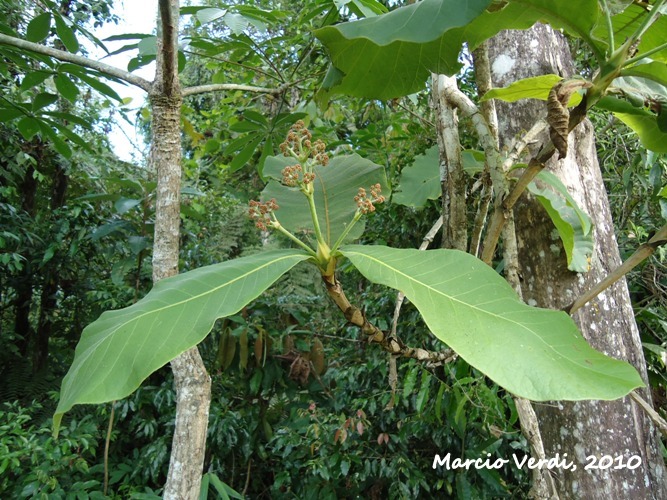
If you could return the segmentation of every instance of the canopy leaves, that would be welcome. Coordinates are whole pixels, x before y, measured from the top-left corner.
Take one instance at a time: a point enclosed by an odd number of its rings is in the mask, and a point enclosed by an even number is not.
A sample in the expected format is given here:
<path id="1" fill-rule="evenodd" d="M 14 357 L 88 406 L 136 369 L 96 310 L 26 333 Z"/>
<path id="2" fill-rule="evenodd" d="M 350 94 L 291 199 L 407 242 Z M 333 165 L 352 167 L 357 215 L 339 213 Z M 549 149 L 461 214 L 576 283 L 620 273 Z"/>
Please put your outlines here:
<path id="1" fill-rule="evenodd" d="M 563 0 L 510 0 L 500 8 L 488 9 L 490 2 L 485 0 L 426 0 L 376 17 L 323 28 L 314 32 L 329 52 L 333 66 L 325 82 L 323 90 L 355 96 L 382 99 L 400 97 L 423 89 L 430 72 L 452 75 L 461 68 L 457 58 L 465 42 L 471 50 L 503 29 L 527 29 L 537 22 L 548 22 L 556 29 L 562 29 L 575 36 L 583 38 L 600 58 L 607 45 L 593 36 L 593 31 L 598 22 L 600 12 L 597 0 L 582 0 L 575 10 L 570 2 Z"/>

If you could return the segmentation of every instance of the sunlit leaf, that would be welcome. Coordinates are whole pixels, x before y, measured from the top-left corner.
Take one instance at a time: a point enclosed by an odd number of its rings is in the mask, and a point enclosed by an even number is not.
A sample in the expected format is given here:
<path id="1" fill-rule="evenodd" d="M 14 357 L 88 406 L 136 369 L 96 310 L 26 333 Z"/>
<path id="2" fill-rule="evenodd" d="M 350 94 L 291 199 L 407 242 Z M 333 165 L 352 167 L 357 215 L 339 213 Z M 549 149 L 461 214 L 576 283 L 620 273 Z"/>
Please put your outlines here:
<path id="1" fill-rule="evenodd" d="M 460 69 L 458 57 L 464 43 L 471 50 L 503 29 L 527 29 L 538 21 L 550 23 L 553 27 L 582 38 L 599 54 L 604 52 L 605 44 L 594 37 L 591 32 L 598 22 L 600 12 L 597 0 L 581 0 L 573 10 L 570 0 L 509 0 L 502 8 L 485 11 L 490 2 L 479 0 L 425 0 L 376 17 L 325 27 L 314 32 L 326 47 L 339 78 L 329 78 L 324 91 L 372 98 L 387 99 L 407 95 L 423 89 L 430 72 L 452 75 Z"/>
<path id="2" fill-rule="evenodd" d="M 654 81 L 664 88 L 667 88 L 667 64 L 663 62 L 652 61 L 642 64 L 638 64 L 627 68 L 623 70 L 623 75 L 639 77 Z M 667 98 L 667 94 L 663 90 L 662 92 Z"/>
<path id="3" fill-rule="evenodd" d="M 157 51 L 157 36 L 152 36 L 141 39 L 137 45 L 140 56 L 151 56 L 156 55 Z"/>
<path id="4" fill-rule="evenodd" d="M 660 128 L 657 115 L 641 107 L 637 107 L 626 100 L 609 96 L 605 96 L 597 103 L 597 107 L 611 111 L 619 119 L 635 132 L 643 146 L 650 150 L 661 153 L 667 153 L 667 133 Z"/>
<path id="5" fill-rule="evenodd" d="M 205 9 L 198 10 L 195 15 L 199 22 L 203 24 L 210 22 L 222 17 L 227 13 L 227 9 L 211 8 L 203 8 Z"/>
<path id="6" fill-rule="evenodd" d="M 466 25 L 486 8 L 490 2 L 486 0 L 425 0 L 405 7 L 399 8 L 386 14 L 357 21 L 321 28 L 314 33 L 326 47 L 335 66 L 344 76 L 336 92 L 359 96 L 386 99 L 408 94 L 421 89 L 431 70 L 451 74 L 459 68 L 458 57 L 461 46 L 445 46 L 441 38 L 448 30 Z"/>
<path id="7" fill-rule="evenodd" d="M 632 129 L 638 136 L 643 146 L 653 151 L 660 153 L 667 153 L 667 132 L 662 130 L 655 115 L 634 113 L 614 113 L 616 117 Z"/>
<path id="8" fill-rule="evenodd" d="M 509 284 L 490 267 L 469 254 L 454 250 L 436 250 L 424 251 L 373 246 L 351 245 L 341 248 L 341 252 L 369 280 L 402 291 L 419 310 L 431 332 L 457 352 L 463 359 L 513 394 L 536 401 L 552 400 L 615 399 L 623 396 L 633 389 L 644 385 L 637 371 L 628 363 L 610 358 L 592 349 L 578 330 L 572 319 L 564 312 L 531 307 L 521 302 Z"/>
<path id="9" fill-rule="evenodd" d="M 526 78 L 513 82 L 509 86 L 502 88 L 494 88 L 488 91 L 480 100 L 482 102 L 494 98 L 509 102 L 514 102 L 523 99 L 533 98 L 546 101 L 551 88 L 559 82 L 563 78 L 557 75 L 548 74 L 539 76 Z M 576 106 L 581 100 L 581 95 L 577 93 L 573 93 L 568 104 L 569 107 Z"/>
<path id="10" fill-rule="evenodd" d="M 640 26 L 646 17 L 648 13 L 644 5 L 640 5 L 639 2 L 632 2 L 626 9 L 612 17 L 612 25 L 615 38 L 615 48 L 617 48 L 633 35 Z M 667 16 L 661 15 L 643 35 L 637 48 L 637 56 L 643 54 L 664 44 L 667 31 Z M 607 28 L 605 23 L 599 23 L 593 33 L 597 37 L 603 39 L 608 39 Z M 655 60 L 667 62 L 667 47 L 663 47 L 662 50 L 652 53 L 650 57 Z"/>

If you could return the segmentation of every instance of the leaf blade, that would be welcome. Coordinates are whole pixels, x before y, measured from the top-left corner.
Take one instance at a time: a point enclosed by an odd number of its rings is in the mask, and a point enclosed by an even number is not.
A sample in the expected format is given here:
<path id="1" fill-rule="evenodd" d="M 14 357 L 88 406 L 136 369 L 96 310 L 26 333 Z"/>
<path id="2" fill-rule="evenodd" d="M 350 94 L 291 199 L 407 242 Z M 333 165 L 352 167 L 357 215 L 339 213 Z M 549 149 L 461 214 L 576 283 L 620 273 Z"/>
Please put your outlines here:
<path id="1" fill-rule="evenodd" d="M 346 226 L 352 219 L 357 208 L 354 198 L 361 186 L 367 189 L 373 184 L 380 183 L 383 195 L 388 196 L 390 191 L 384 168 L 356 154 L 333 157 L 326 167 L 315 166 L 314 196 L 318 219 L 325 241 L 331 246 L 344 231 Z M 280 208 L 276 213 L 277 218 L 284 227 L 294 233 L 306 230 L 312 230 L 312 221 L 307 200 L 296 188 L 290 188 L 280 184 L 281 172 L 284 167 L 298 163 L 292 157 L 276 156 L 267 158 L 262 174 L 272 179 L 262 192 L 261 198 L 265 201 L 275 198 L 279 201 Z M 347 242 L 359 238 L 363 233 L 366 224 L 363 218 L 355 225 L 347 236 Z"/>
<path id="2" fill-rule="evenodd" d="M 636 370 L 627 363 L 609 358 L 591 348 L 581 335 L 570 317 L 563 312 L 534 308 L 522 303 L 507 283 L 489 267 L 471 255 L 455 250 L 402 250 L 385 247 L 349 245 L 341 248 L 341 253 L 348 258 L 363 275 L 375 282 L 403 291 L 421 312 L 426 323 L 436 337 L 445 342 L 467 361 L 501 386 L 519 396 L 538 401 L 550 400 L 615 399 L 644 384 Z"/>
<path id="3" fill-rule="evenodd" d="M 324 27 L 315 31 L 315 35 L 327 47 L 334 65 L 345 75 L 335 91 L 357 96 L 384 99 L 393 98 L 420 90 L 430 71 L 453 72 L 459 67 L 457 59 L 461 47 L 441 43 L 443 34 L 452 29 L 464 26 L 484 11 L 490 2 L 486 0 L 468 0 L 464 2 L 457 0 L 426 0 L 406 7 L 402 7 L 386 14 L 340 25 Z"/>
<path id="4" fill-rule="evenodd" d="M 592 222 L 589 216 L 577 205 L 576 201 L 572 198 L 564 184 L 553 174 L 547 171 L 543 171 L 538 174 L 537 178 L 552 189 L 538 187 L 534 181 L 528 185 L 528 189 L 544 207 L 556 227 L 566 252 L 568 269 L 574 272 L 589 272 L 591 259 L 594 249 L 594 239 L 592 231 Z"/>
<path id="5" fill-rule="evenodd" d="M 76 349 L 74 361 L 62 383 L 61 396 L 54 418 L 54 428 L 56 433 L 63 414 L 76 404 L 99 403 L 123 398 L 135 390 L 148 375 L 180 354 L 200 342 L 210 331 L 216 319 L 233 314 L 258 296 L 288 270 L 309 257 L 305 252 L 293 249 L 262 253 L 202 268 L 160 281 L 146 297 L 126 309 L 104 312 L 99 319 L 86 328 Z"/>

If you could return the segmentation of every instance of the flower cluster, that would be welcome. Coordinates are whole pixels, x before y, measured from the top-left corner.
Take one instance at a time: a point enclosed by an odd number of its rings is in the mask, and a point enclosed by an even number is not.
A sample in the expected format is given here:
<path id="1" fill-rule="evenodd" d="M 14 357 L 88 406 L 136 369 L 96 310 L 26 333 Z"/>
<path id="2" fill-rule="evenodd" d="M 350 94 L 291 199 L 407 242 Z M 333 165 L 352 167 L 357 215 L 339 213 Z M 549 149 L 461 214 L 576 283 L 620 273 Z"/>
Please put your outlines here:
<path id="1" fill-rule="evenodd" d="M 374 212 L 375 208 L 374 204 L 378 203 L 382 203 L 385 201 L 385 197 L 381 193 L 381 185 L 378 183 L 370 187 L 370 196 L 368 196 L 367 191 L 363 188 L 359 188 L 358 193 L 354 198 L 357 205 L 358 209 L 362 214 L 366 214 Z"/>
<path id="2" fill-rule="evenodd" d="M 312 134 L 305 126 L 303 120 L 298 120 L 290 129 L 285 141 L 280 144 L 280 149 L 284 156 L 292 156 L 296 158 L 301 162 L 305 162 L 310 159 L 314 160 L 314 163 L 325 166 L 329 163 L 329 158 L 325 151 L 326 147 L 325 143 L 321 140 L 312 141 Z"/>
<path id="3" fill-rule="evenodd" d="M 300 164 L 285 167 L 282 171 L 282 176 L 281 183 L 286 186 L 291 187 L 297 186 L 300 180 L 300 175 L 302 171 L 302 168 Z"/>
<path id="4" fill-rule="evenodd" d="M 249 206 L 249 214 L 250 218 L 256 221 L 255 224 L 258 229 L 265 230 L 272 225 L 272 213 L 280 207 L 277 205 L 275 198 L 273 198 L 265 203 L 260 202 L 253 200 L 250 201 Z"/>
<path id="5" fill-rule="evenodd" d="M 286 186 L 291 187 L 298 186 L 301 182 L 303 185 L 307 185 L 313 181 L 316 175 L 312 172 L 307 172 L 303 174 L 303 179 L 301 179 L 301 173 L 303 170 L 300 164 L 285 167 L 282 171 L 282 176 L 281 183 Z"/>

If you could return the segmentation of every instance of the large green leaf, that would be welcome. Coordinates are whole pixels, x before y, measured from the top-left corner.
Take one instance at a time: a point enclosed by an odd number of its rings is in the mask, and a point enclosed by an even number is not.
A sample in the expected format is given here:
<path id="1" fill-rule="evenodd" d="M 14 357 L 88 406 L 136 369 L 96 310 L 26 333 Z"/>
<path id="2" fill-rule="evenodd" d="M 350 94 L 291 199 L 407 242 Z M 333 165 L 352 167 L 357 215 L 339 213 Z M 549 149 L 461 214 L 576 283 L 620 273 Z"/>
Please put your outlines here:
<path id="1" fill-rule="evenodd" d="M 65 47 L 69 52 L 76 53 L 79 49 L 79 43 L 73 30 L 68 24 L 69 20 L 56 16 L 55 18 L 56 32 L 59 38 Z"/>
<path id="2" fill-rule="evenodd" d="M 467 25 L 489 5 L 490 0 L 425 0 L 382 15 L 335 26 L 328 26 L 315 31 L 316 35 L 328 49 L 334 66 L 344 74 L 342 81 L 336 92 L 359 96 L 386 99 L 408 94 L 422 89 L 430 71 L 453 74 L 459 69 L 458 57 L 461 46 L 444 45 L 442 38 L 449 30 Z"/>
<path id="3" fill-rule="evenodd" d="M 458 57 L 464 42 L 471 50 L 503 29 L 527 29 L 537 21 L 550 23 L 555 29 L 562 29 L 586 40 L 599 55 L 604 50 L 604 44 L 594 38 L 591 34 L 598 21 L 600 13 L 597 0 L 581 0 L 574 9 L 570 0 L 511 0 L 502 7 L 484 11 L 490 1 L 426 0 L 377 17 L 323 28 L 314 32 L 328 50 L 334 67 L 329 73 L 325 89 L 332 92 L 372 98 L 387 99 L 406 95 L 423 89 L 430 72 L 453 74 L 460 68 Z"/>
<path id="4" fill-rule="evenodd" d="M 428 199 L 437 199 L 441 194 L 439 162 L 440 163 L 438 146 L 433 146 L 422 155 L 416 156 L 412 165 L 404 168 L 401 172 L 400 182 L 392 197 L 392 202 L 407 206 L 416 207 L 423 207 Z"/>
<path id="5" fill-rule="evenodd" d="M 400 290 L 414 303 L 431 331 L 470 364 L 509 391 L 524 398 L 539 401 L 550 400 L 615 399 L 644 384 L 632 365 L 608 357 L 592 349 L 582 336 L 571 318 L 564 312 L 531 307 L 523 303 L 501 276 L 473 256 L 456 250 L 435 250 L 427 251 L 393 249 L 388 247 L 351 245 L 341 248 L 341 252 L 369 280 Z"/>
<path id="6" fill-rule="evenodd" d="M 51 14 L 47 12 L 38 15 L 29 22 L 26 31 L 26 40 L 37 43 L 43 41 L 48 36 L 50 32 Z"/>
<path id="7" fill-rule="evenodd" d="M 494 36 L 500 31 L 506 29 L 527 29 L 537 22 L 547 23 L 556 29 L 566 31 L 572 35 L 584 39 L 597 54 L 603 53 L 604 45 L 592 33 L 600 18 L 600 10 L 597 0 L 584 0 L 577 2 L 576 9 L 572 7 L 572 2 L 565 0 L 511 0 L 500 9 L 490 9 L 474 20 L 465 28 L 458 30 L 453 30 L 448 36 L 448 43 L 468 44 L 469 49 L 474 49 L 486 40 Z"/>
<path id="8" fill-rule="evenodd" d="M 487 100 L 496 98 L 508 102 L 514 102 L 523 99 L 533 98 L 547 101 L 550 90 L 563 78 L 553 74 L 544 75 L 522 79 L 514 82 L 503 88 L 494 88 L 488 91 L 480 100 L 482 102 Z M 581 100 L 581 95 L 575 92 L 571 97 L 568 105 L 569 107 L 576 106 Z"/>
<path id="9" fill-rule="evenodd" d="M 594 242 L 591 219 L 577 204 L 571 196 L 562 182 L 552 173 L 544 170 L 537 175 L 536 180 L 528 184 L 528 189 L 538 200 L 543 206 L 549 215 L 557 229 L 567 256 L 568 269 L 575 272 L 587 272 L 590 268 L 590 263 L 594 248 Z M 539 186 L 537 181 L 547 186 Z"/>
<path id="10" fill-rule="evenodd" d="M 657 83 L 664 89 L 667 85 L 667 63 L 655 61 L 645 60 L 645 62 L 624 69 L 622 73 L 624 75 L 637 77 L 650 80 Z"/>
<path id="11" fill-rule="evenodd" d="M 656 115 L 637 113 L 615 113 L 613 114 L 634 131 L 638 136 L 643 146 L 648 149 L 660 153 L 667 153 L 667 132 L 661 130 Z"/>
<path id="12" fill-rule="evenodd" d="M 60 399 L 54 418 L 54 428 L 56 433 L 63 414 L 77 404 L 106 402 L 122 398 L 134 391 L 150 374 L 202 340 L 210 331 L 217 319 L 237 312 L 260 294 L 293 266 L 309 257 L 306 253 L 296 250 L 280 250 L 253 255 L 202 268 L 160 281 L 142 300 L 127 308 L 103 313 L 98 320 L 85 328 L 75 352 L 75 359 L 63 381 Z"/>
<path id="13" fill-rule="evenodd" d="M 631 37 L 640 26 L 648 14 L 645 5 L 639 5 L 638 2 L 634 2 L 625 9 L 612 17 L 612 26 L 614 33 L 615 49 L 624 43 Z M 665 33 L 667 33 L 667 16 L 663 13 L 642 36 L 637 51 L 638 55 L 644 54 L 648 51 L 658 47 L 665 43 Z M 606 23 L 600 22 L 594 31 L 594 35 L 599 38 L 608 39 Z M 651 54 L 651 58 L 667 63 L 667 47 L 663 47 L 662 50 Z"/>
<path id="14" fill-rule="evenodd" d="M 360 187 L 367 189 L 372 185 L 378 183 L 382 186 L 382 192 L 387 198 L 390 194 L 384 168 L 356 154 L 334 157 L 326 167 L 315 167 L 314 196 L 319 222 L 324 238 L 329 245 L 333 245 L 352 219 L 357 208 L 354 198 L 357 194 Z M 280 208 L 275 214 L 283 226 L 293 233 L 304 231 L 312 232 L 312 221 L 306 197 L 296 188 L 290 188 L 280 184 L 282 168 L 297 163 L 294 159 L 281 156 L 267 157 L 263 173 L 272 179 L 262 193 L 262 200 L 276 199 Z M 364 217 L 352 229 L 347 237 L 347 242 L 359 238 L 364 231 Z"/>
<path id="15" fill-rule="evenodd" d="M 429 199 L 436 199 L 441 195 L 439 146 L 433 146 L 422 155 L 415 157 L 413 164 L 404 168 L 401 172 L 401 177 L 392 197 L 392 202 L 416 208 L 423 207 Z M 476 150 L 462 150 L 461 155 L 462 166 L 465 172 L 472 176 L 484 170 L 484 152 Z"/>
<path id="16" fill-rule="evenodd" d="M 647 110 L 642 107 L 638 107 L 625 100 L 609 96 L 605 96 L 597 103 L 597 107 L 611 111 L 618 118 L 635 132 L 643 146 L 650 150 L 661 153 L 667 153 L 667 132 L 661 129 L 658 120 L 659 116 Z"/>

